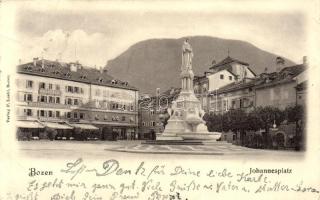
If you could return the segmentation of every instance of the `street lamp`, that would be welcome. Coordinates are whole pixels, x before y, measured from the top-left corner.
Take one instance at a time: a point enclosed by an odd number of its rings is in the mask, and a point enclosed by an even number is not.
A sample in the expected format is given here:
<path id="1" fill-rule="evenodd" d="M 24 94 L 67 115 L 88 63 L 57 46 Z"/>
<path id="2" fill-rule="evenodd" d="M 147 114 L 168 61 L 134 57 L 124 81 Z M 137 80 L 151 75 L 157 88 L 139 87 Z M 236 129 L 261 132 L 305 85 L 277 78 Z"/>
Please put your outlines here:
<path id="1" fill-rule="evenodd" d="M 218 93 L 217 93 L 219 88 L 216 88 L 216 110 L 215 108 L 216 112 L 218 112 Z"/>

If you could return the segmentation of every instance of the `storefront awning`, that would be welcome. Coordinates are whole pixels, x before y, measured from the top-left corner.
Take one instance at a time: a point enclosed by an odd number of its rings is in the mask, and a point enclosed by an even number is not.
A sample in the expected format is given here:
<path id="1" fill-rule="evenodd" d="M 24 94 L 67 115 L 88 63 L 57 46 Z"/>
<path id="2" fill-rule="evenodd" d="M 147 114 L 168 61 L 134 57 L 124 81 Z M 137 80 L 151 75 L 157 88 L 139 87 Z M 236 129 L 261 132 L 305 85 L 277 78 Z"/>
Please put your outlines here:
<path id="1" fill-rule="evenodd" d="M 76 128 L 79 128 L 89 130 L 96 130 L 100 129 L 90 124 L 69 124 L 72 126 Z"/>
<path id="2" fill-rule="evenodd" d="M 44 128 L 44 126 L 38 122 L 36 121 L 22 121 L 18 120 L 17 122 L 16 120 L 16 126 L 20 128 Z"/>
<path id="3" fill-rule="evenodd" d="M 74 128 L 70 126 L 65 124 L 62 124 L 54 122 L 43 122 L 43 124 L 47 127 L 55 129 L 72 129 Z"/>

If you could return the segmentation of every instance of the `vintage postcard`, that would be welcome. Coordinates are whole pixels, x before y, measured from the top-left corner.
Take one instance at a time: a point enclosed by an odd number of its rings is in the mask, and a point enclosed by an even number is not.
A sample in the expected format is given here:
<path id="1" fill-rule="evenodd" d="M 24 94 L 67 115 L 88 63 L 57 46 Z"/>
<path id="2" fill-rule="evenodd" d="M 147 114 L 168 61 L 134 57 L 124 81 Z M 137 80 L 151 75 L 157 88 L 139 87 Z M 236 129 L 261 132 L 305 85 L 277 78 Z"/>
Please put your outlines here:
<path id="1" fill-rule="evenodd" d="M 115 1 L 2 1 L 0 3 L 0 32 L 1 36 L 0 67 L 0 200 L 118 200 L 123 199 L 164 200 L 179 199 L 183 200 L 240 199 L 261 199 L 320 200 L 320 181 L 319 88 L 320 0 L 298 1 Z"/>

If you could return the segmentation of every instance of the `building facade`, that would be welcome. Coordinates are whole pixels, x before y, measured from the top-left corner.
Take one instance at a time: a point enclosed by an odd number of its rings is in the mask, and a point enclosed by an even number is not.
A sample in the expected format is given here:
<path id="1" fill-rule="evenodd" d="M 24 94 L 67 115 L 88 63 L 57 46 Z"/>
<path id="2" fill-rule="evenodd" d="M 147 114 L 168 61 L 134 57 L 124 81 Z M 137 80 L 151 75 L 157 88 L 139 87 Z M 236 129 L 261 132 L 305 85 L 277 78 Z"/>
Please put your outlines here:
<path id="1" fill-rule="evenodd" d="M 136 137 L 138 120 L 137 104 L 138 102 L 138 90 L 127 83 L 113 78 L 108 74 L 106 70 L 85 67 L 78 63 L 63 63 L 54 61 L 33 59 L 35 61 L 18 66 L 16 82 L 17 88 L 17 113 L 18 135 L 25 137 L 44 138 L 48 137 L 58 139 L 63 138 L 67 139 L 79 137 L 79 135 L 84 135 L 85 139 L 91 137 L 97 139 L 130 139 Z"/>
<path id="2" fill-rule="evenodd" d="M 209 112 L 212 112 L 216 114 L 222 114 L 231 110 L 241 109 L 247 112 L 251 111 L 255 106 L 255 96 L 254 89 L 256 81 L 257 80 L 247 80 L 245 79 L 240 82 L 235 82 L 225 86 L 209 94 L 210 97 Z"/>
<path id="3" fill-rule="evenodd" d="M 255 74 L 250 68 L 248 63 L 235 59 L 229 56 L 226 57 L 226 58 L 219 62 L 220 63 L 215 64 L 209 68 L 211 73 L 210 72 L 207 76 L 209 80 L 209 92 L 210 92 L 214 91 L 231 83 L 236 82 L 242 81 L 244 79 L 254 79 L 256 75 Z"/>
<path id="4" fill-rule="evenodd" d="M 264 107 L 269 106 L 278 108 L 283 110 L 287 107 L 291 107 L 296 105 L 297 99 L 297 94 L 296 87 L 298 84 L 296 77 L 298 76 L 306 70 L 306 65 L 302 64 L 301 65 L 297 65 L 283 68 L 280 72 L 276 73 L 267 74 L 263 77 L 261 82 L 255 86 L 255 103 L 256 107 Z"/>

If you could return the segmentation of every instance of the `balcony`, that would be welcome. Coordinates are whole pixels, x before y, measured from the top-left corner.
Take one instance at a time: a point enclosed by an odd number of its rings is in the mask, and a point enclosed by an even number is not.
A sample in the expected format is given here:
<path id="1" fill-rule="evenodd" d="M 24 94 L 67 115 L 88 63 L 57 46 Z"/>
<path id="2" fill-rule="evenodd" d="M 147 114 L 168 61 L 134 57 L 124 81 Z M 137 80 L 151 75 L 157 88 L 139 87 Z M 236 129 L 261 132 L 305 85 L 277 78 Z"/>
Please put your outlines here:
<path id="1" fill-rule="evenodd" d="M 39 94 L 46 95 L 60 96 L 61 95 L 61 91 L 60 90 L 56 90 L 44 89 L 39 89 Z"/>
<path id="2" fill-rule="evenodd" d="M 31 107 L 37 107 L 52 108 L 66 108 L 71 109 L 71 107 L 72 105 L 57 104 L 53 103 L 37 102 L 26 102 L 28 103 L 27 105 Z"/>

